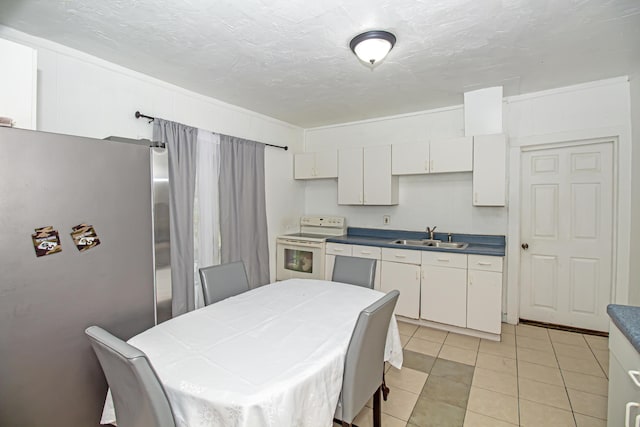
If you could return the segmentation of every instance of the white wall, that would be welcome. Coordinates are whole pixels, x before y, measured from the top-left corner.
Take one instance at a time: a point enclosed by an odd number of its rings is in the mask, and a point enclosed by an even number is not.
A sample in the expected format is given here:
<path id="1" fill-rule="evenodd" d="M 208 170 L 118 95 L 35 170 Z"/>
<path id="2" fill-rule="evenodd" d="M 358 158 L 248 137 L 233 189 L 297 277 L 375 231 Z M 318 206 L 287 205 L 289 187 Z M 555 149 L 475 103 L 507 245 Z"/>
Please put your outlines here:
<path id="1" fill-rule="evenodd" d="M 631 214 L 632 221 L 631 228 L 631 240 L 629 286 L 629 303 L 633 305 L 640 305 L 640 72 L 639 72 L 630 77 L 630 92 L 632 136 L 633 141 L 632 148 L 632 181 Z"/>
<path id="2" fill-rule="evenodd" d="M 614 213 L 614 240 L 613 244 L 614 266 L 613 288 L 611 302 L 627 303 L 629 293 L 631 205 L 631 142 L 630 87 L 628 77 L 621 77 L 547 91 L 507 98 L 506 119 L 507 131 L 511 138 L 510 169 L 511 190 L 509 195 L 511 206 L 519 206 L 519 167 L 521 148 L 601 138 L 614 141 L 614 170 L 616 186 Z M 508 320 L 516 321 L 519 301 L 519 271 L 520 245 L 519 210 L 510 210 L 509 223 L 508 242 L 507 258 L 508 272 Z"/>
<path id="3" fill-rule="evenodd" d="M 307 182 L 305 211 L 309 214 L 336 214 L 346 216 L 349 226 L 415 230 L 424 231 L 426 226 L 437 226 L 439 231 L 465 233 L 506 234 L 506 208 L 480 208 L 472 206 L 472 177 L 470 173 L 458 173 L 406 176 L 399 177 L 399 206 L 337 206 L 337 180 L 320 180 Z M 381 145 L 416 142 L 439 138 L 454 138 L 464 135 L 464 113 L 462 105 L 447 108 L 354 123 L 310 129 L 305 132 L 305 151 L 316 151 L 352 146 Z M 391 216 L 391 224 L 383 227 L 382 218 L 387 214 Z"/>
<path id="4" fill-rule="evenodd" d="M 521 146 L 548 144 L 603 137 L 610 137 L 616 141 L 616 165 L 617 193 L 616 222 L 614 301 L 626 304 L 629 294 L 631 207 L 631 137 L 630 86 L 627 77 L 622 77 L 508 98 L 504 99 L 504 130 L 510 140 L 510 191 L 509 208 L 472 207 L 472 182 L 470 173 L 427 175 L 400 178 L 400 205 L 391 207 L 337 206 L 337 186 L 335 180 L 309 181 L 306 185 L 305 213 L 338 214 L 347 216 L 349 225 L 382 228 L 382 214 L 391 214 L 392 220 L 387 228 L 418 230 L 435 225 L 442 231 L 507 235 L 509 246 L 507 262 L 508 279 L 507 288 L 509 313 L 517 317 L 519 269 L 519 187 L 518 176 Z M 305 150 L 310 151 L 351 146 L 380 145 L 421 140 L 436 137 L 454 137 L 463 135 L 463 108 L 459 106 L 447 109 L 431 110 L 408 115 L 311 129 L 305 131 Z M 633 198 L 636 211 L 640 215 L 640 155 L 634 158 L 636 187 Z M 634 106 L 640 110 L 639 91 L 634 85 Z M 634 267 L 637 287 L 640 270 Z M 635 260 L 640 254 L 640 246 L 636 246 Z M 640 240 L 640 230 L 634 229 L 635 236 Z M 640 290 L 633 295 L 640 300 Z"/>
<path id="5" fill-rule="evenodd" d="M 99 138 L 112 135 L 133 138 L 151 138 L 152 126 L 145 120 L 133 118 L 136 111 L 216 132 L 273 144 L 290 146 L 290 151 L 267 147 L 265 158 L 267 215 L 270 239 L 271 273 L 275 278 L 275 236 L 297 228 L 298 220 L 304 209 L 304 186 L 292 179 L 293 152 L 302 150 L 303 130 L 296 126 L 195 93 L 55 43 L 0 26 L 0 37 L 35 48 L 38 54 L 38 81 L 37 130 Z"/>

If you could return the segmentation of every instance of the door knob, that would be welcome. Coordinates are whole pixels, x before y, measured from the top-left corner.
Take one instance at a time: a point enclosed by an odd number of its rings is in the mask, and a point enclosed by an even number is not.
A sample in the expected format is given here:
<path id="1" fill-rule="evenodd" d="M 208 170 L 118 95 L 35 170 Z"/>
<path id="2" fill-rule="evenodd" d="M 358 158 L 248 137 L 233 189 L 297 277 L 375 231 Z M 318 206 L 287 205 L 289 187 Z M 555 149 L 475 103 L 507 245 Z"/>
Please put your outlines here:
<path id="1" fill-rule="evenodd" d="M 520 246 L 525 250 L 527 250 L 529 247 L 528 243 L 524 243 Z"/>

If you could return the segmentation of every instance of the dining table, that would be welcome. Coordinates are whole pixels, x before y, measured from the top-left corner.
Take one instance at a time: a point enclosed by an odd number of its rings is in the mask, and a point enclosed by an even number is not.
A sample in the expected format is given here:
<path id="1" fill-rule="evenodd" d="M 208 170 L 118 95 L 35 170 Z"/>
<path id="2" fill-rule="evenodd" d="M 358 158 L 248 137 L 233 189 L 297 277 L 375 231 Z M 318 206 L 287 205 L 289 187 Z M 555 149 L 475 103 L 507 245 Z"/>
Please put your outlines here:
<path id="1" fill-rule="evenodd" d="M 163 322 L 131 338 L 128 342 L 146 354 L 166 392 L 178 427 L 218 426 L 235 427 L 289 426 L 302 427 L 331 427 L 341 391 L 345 358 L 351 337 L 360 312 L 383 296 L 383 292 L 359 286 L 322 280 L 290 279 L 262 286 Z M 392 315 L 386 339 L 384 359 L 396 368 L 401 368 L 403 360 L 402 348 L 396 318 Z M 107 424 L 116 422 L 115 410 L 109 391 L 100 423 Z"/>

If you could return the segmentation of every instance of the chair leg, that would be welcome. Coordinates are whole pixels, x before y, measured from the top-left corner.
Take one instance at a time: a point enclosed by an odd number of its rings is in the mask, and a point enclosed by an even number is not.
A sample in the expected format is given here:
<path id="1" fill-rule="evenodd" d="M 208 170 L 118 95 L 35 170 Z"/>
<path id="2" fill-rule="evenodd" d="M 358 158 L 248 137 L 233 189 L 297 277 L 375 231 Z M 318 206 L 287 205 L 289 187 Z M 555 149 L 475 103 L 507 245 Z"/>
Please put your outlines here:
<path id="1" fill-rule="evenodd" d="M 373 398 L 373 427 L 381 427 L 381 404 L 380 395 L 381 387 L 379 387 L 375 392 Z"/>
<path id="2" fill-rule="evenodd" d="M 389 387 L 386 386 L 385 375 L 384 369 L 383 367 L 382 386 L 382 392 L 384 401 L 387 401 L 387 398 L 390 390 Z"/>

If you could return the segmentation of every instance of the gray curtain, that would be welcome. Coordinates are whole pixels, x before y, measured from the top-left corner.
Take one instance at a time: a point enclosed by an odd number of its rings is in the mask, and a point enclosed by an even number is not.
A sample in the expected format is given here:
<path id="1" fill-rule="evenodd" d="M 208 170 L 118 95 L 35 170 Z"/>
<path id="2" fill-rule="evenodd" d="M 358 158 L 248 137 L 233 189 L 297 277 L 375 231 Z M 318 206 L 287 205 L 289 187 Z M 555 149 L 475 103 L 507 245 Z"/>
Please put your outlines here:
<path id="1" fill-rule="evenodd" d="M 244 261 L 251 289 L 269 283 L 269 251 L 267 229 L 265 194 L 264 144 L 225 135 L 221 135 L 220 152 L 220 168 L 219 189 L 220 211 L 221 263 L 225 263 L 240 260 Z"/>
<path id="2" fill-rule="evenodd" d="M 194 281 L 194 258 L 193 213 L 197 156 L 197 128 L 186 126 L 178 123 L 155 118 L 153 129 L 153 141 L 165 142 L 168 152 L 170 203 L 170 247 L 172 294 L 172 313 L 173 317 L 195 309 Z"/>

